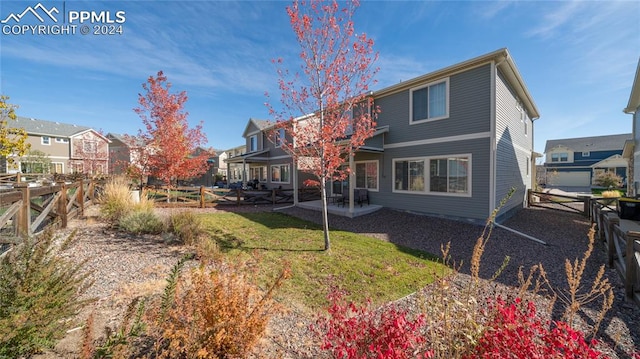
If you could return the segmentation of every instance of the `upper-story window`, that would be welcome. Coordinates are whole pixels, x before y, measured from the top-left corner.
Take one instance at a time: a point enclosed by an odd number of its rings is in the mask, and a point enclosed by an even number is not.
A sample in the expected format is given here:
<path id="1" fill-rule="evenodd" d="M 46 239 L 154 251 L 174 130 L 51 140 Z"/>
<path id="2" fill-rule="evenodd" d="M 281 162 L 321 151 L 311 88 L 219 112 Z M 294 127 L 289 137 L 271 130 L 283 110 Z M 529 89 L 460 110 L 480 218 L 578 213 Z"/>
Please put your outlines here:
<path id="1" fill-rule="evenodd" d="M 582 157 L 590 157 L 590 151 L 583 151 L 582 153 Z"/>
<path id="2" fill-rule="evenodd" d="M 69 139 L 67 138 L 61 138 L 57 137 L 56 139 L 55 137 L 55 142 L 58 143 L 68 143 L 69 141 Z"/>
<path id="3" fill-rule="evenodd" d="M 86 153 L 96 153 L 97 151 L 97 142 L 95 141 L 94 141 L 87 140 L 83 141 L 83 152 Z"/>
<path id="4" fill-rule="evenodd" d="M 41 139 L 41 144 L 44 145 L 50 145 L 51 141 L 50 137 L 48 136 L 42 136 Z"/>
<path id="5" fill-rule="evenodd" d="M 276 130 L 274 135 L 275 137 L 274 141 L 276 147 L 280 147 L 283 145 L 285 137 L 285 130 L 281 128 L 281 129 Z"/>
<path id="6" fill-rule="evenodd" d="M 449 115 L 449 78 L 438 82 L 430 83 L 424 86 L 410 89 L 410 123 L 417 123 L 447 118 Z"/>
<path id="7" fill-rule="evenodd" d="M 258 147 L 258 139 L 257 135 L 252 135 L 250 138 L 250 147 L 249 152 L 257 151 Z"/>
<path id="8" fill-rule="evenodd" d="M 551 162 L 568 162 L 568 153 L 564 152 L 562 153 L 553 153 L 551 156 Z"/>
<path id="9" fill-rule="evenodd" d="M 258 149 L 258 135 L 251 135 L 253 136 L 249 137 L 249 152 L 257 151 Z"/>

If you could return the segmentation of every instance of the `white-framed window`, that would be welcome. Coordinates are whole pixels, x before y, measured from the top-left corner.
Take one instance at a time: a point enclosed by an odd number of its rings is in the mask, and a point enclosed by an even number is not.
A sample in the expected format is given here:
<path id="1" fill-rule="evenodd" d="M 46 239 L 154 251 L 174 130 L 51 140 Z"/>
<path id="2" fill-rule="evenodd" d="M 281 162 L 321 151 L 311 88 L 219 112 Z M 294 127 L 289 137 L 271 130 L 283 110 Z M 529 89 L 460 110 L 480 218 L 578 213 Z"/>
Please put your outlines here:
<path id="1" fill-rule="evenodd" d="M 471 172 L 471 154 L 437 156 L 420 158 L 398 159 L 393 160 L 393 177 L 394 185 L 393 192 L 405 192 L 423 194 L 437 194 L 463 196 L 471 196 L 471 185 L 472 181 Z"/>
<path id="2" fill-rule="evenodd" d="M 250 147 L 249 152 L 257 151 L 258 149 L 258 139 L 257 135 L 254 135 L 250 136 Z"/>
<path id="3" fill-rule="evenodd" d="M 449 114 L 449 78 L 430 83 L 423 86 L 414 88 L 410 90 L 410 124 L 414 124 L 424 122 L 448 118 Z"/>
<path id="4" fill-rule="evenodd" d="M 274 142 L 276 147 L 280 147 L 283 145 L 285 138 L 285 130 L 282 128 L 276 130 L 274 135 L 275 137 Z"/>
<path id="5" fill-rule="evenodd" d="M 568 153 L 564 152 L 562 153 L 552 153 L 551 156 L 551 162 L 568 162 Z"/>
<path id="6" fill-rule="evenodd" d="M 279 165 L 272 165 L 271 168 L 271 182 L 274 183 L 290 183 L 290 175 L 289 164 L 283 164 Z"/>
<path id="7" fill-rule="evenodd" d="M 51 144 L 51 140 L 49 136 L 42 136 L 41 139 L 41 144 L 44 145 L 49 145 Z"/>
<path id="8" fill-rule="evenodd" d="M 83 152 L 86 153 L 96 153 L 97 151 L 97 143 L 96 141 L 88 140 L 83 140 Z"/>
<path id="9" fill-rule="evenodd" d="M 582 153 L 582 157 L 590 157 L 590 151 L 583 151 Z"/>
<path id="10" fill-rule="evenodd" d="M 406 160 L 394 160 L 394 191 L 425 192 L 425 181 L 426 177 L 425 172 L 425 159 L 408 159 Z"/>
<path id="11" fill-rule="evenodd" d="M 67 138 L 62 138 L 56 137 L 55 140 L 56 143 L 69 143 L 69 139 Z"/>
<path id="12" fill-rule="evenodd" d="M 355 163 L 355 172 L 356 188 L 365 188 L 370 190 L 377 191 L 378 189 L 378 161 L 372 160 L 374 161 L 359 161 Z"/>
<path id="13" fill-rule="evenodd" d="M 249 171 L 250 175 L 249 181 L 250 180 L 254 180 L 256 179 L 262 182 L 266 182 L 267 180 L 267 167 L 265 166 L 261 166 L 259 167 L 251 167 Z"/>
<path id="14" fill-rule="evenodd" d="M 51 164 L 51 168 L 54 173 L 60 174 L 64 173 L 64 163 L 60 162 L 52 162 Z"/>

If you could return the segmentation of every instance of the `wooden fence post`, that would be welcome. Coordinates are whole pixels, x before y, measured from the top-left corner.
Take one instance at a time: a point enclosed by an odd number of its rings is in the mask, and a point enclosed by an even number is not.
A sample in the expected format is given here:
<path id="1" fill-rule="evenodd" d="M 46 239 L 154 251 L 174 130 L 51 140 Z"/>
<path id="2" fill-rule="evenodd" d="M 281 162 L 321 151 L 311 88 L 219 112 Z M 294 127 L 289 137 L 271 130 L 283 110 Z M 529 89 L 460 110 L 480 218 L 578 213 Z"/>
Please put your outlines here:
<path id="1" fill-rule="evenodd" d="M 84 182 L 85 181 L 81 180 L 77 182 L 78 186 L 76 195 L 76 199 L 79 207 L 78 208 L 78 216 L 79 218 L 83 216 L 84 214 L 84 190 L 83 188 Z"/>
<path id="2" fill-rule="evenodd" d="M 276 203 L 276 189 L 272 189 L 272 204 L 275 205 Z"/>
<path id="3" fill-rule="evenodd" d="M 237 189 L 236 191 L 237 197 L 237 203 L 235 204 L 240 205 L 240 193 L 241 189 Z"/>
<path id="4" fill-rule="evenodd" d="M 27 183 L 20 182 L 15 184 L 14 183 L 14 188 L 19 189 L 22 195 L 22 205 L 18 211 L 17 216 L 16 236 L 27 237 L 30 233 L 29 229 L 31 220 L 30 219 L 30 189 Z"/>
<path id="5" fill-rule="evenodd" d="M 95 180 L 91 178 L 88 187 L 88 192 L 89 202 L 90 200 L 92 204 L 94 203 L 95 185 Z"/>
<path id="6" fill-rule="evenodd" d="M 57 183 L 60 187 L 60 193 L 61 195 L 58 201 L 57 206 L 57 210 L 60 220 L 61 228 L 66 228 L 68 223 L 67 208 L 67 189 L 65 181 L 60 181 Z"/>
<path id="7" fill-rule="evenodd" d="M 205 208 L 205 193 L 204 186 L 200 186 L 200 208 Z"/>
<path id="8" fill-rule="evenodd" d="M 636 275 L 637 267 L 636 257 L 634 251 L 634 242 L 638 237 L 627 232 L 626 237 L 626 256 L 625 271 L 626 269 L 625 278 L 625 290 L 627 298 L 633 300 L 634 298 L 634 293 L 635 289 L 634 286 L 636 283 Z"/>

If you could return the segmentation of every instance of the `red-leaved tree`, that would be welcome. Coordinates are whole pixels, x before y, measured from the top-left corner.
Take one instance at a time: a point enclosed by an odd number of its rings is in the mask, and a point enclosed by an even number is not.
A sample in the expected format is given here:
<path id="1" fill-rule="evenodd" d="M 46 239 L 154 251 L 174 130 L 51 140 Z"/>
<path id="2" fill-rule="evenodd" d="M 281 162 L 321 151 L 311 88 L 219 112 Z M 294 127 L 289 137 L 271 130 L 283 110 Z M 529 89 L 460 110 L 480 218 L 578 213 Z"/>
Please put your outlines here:
<path id="1" fill-rule="evenodd" d="M 268 103 L 270 113 L 276 121 L 275 129 L 285 129 L 286 136 L 277 139 L 283 149 L 289 153 L 301 170 L 312 174 L 319 180 L 321 190 L 325 251 L 330 249 L 327 209 L 326 184 L 334 180 L 344 179 L 350 172 L 349 168 L 341 171 L 341 167 L 355 153 L 374 132 L 377 110 L 373 106 L 373 99 L 369 94 L 369 86 L 378 70 L 372 66 L 378 56 L 373 50 L 373 41 L 363 33 L 355 33 L 353 15 L 359 4 L 357 0 L 350 1 L 341 9 L 336 1 L 303 0 L 294 2 L 287 9 L 293 31 L 300 46 L 301 72 L 291 73 L 284 69 L 282 59 L 273 60 L 278 69 L 282 108 L 278 110 Z"/>
<path id="2" fill-rule="evenodd" d="M 207 153 L 193 157 L 194 150 L 207 142 L 202 130 L 202 123 L 190 129 L 187 120 L 188 113 L 183 110 L 184 104 L 187 100 L 186 92 L 170 93 L 171 86 L 163 72 L 159 71 L 156 77 L 150 76 L 142 86 L 146 94 L 139 94 L 139 106 L 133 110 L 141 117 L 146 130 L 140 130 L 138 137 L 144 142 L 145 155 L 148 165 L 148 174 L 154 176 L 169 185 L 176 184 L 179 178 L 191 178 L 205 173 L 207 169 Z"/>

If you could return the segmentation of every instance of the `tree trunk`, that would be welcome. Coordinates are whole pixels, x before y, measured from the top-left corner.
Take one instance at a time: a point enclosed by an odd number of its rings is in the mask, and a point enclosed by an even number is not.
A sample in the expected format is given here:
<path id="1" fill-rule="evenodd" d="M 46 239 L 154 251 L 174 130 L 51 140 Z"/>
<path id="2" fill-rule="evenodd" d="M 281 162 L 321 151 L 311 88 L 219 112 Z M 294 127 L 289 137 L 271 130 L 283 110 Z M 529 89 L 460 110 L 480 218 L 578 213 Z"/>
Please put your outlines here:
<path id="1" fill-rule="evenodd" d="M 322 220 L 323 224 L 324 242 L 325 246 L 324 248 L 325 252 L 330 250 L 329 223 L 328 225 L 328 211 L 326 191 L 326 180 L 323 176 L 320 180 L 321 186 L 321 190 L 322 212 Z"/>

